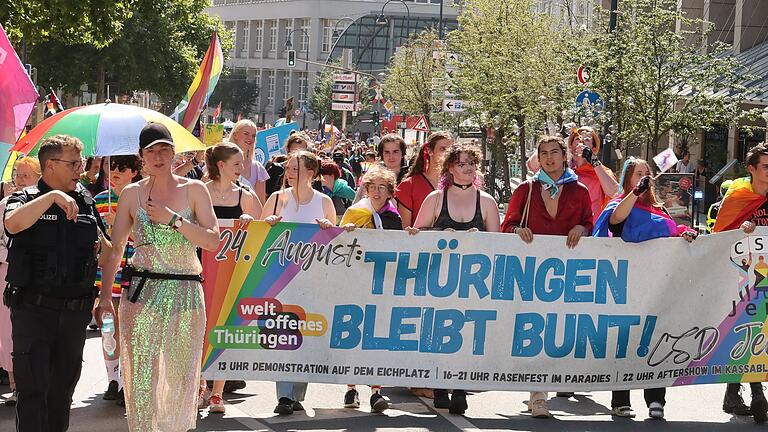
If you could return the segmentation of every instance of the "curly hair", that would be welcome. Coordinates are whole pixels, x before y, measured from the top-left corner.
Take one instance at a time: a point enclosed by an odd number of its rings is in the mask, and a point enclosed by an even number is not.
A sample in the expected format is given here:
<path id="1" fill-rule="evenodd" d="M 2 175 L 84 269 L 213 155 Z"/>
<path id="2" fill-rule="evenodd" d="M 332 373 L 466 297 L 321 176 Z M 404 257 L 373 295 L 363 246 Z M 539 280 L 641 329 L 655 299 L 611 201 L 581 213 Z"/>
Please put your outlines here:
<path id="1" fill-rule="evenodd" d="M 472 184 L 478 189 L 483 189 L 483 177 L 478 168 L 482 159 L 480 150 L 475 146 L 470 144 L 454 143 L 445 153 L 442 166 L 439 188 L 445 190 L 451 186 L 454 180 L 452 175 L 449 170 L 459 162 L 462 154 L 466 154 L 469 158 L 469 162 L 474 162 L 476 166 L 476 172 Z"/>

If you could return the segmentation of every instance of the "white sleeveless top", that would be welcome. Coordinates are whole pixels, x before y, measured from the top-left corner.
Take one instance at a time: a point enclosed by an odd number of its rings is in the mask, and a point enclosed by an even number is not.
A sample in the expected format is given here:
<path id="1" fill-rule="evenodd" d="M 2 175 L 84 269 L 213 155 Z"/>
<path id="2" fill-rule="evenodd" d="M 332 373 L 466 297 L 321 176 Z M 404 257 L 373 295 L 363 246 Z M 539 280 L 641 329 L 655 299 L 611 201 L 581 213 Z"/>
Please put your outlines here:
<path id="1" fill-rule="evenodd" d="M 296 201 L 292 192 L 292 188 L 287 188 L 279 194 L 279 202 L 285 202 L 285 205 L 280 209 L 279 214 L 284 222 L 313 223 L 317 224 L 316 219 L 321 219 L 325 217 L 323 209 L 323 201 L 322 203 L 323 194 L 313 189 L 313 197 L 309 203 L 297 206 Z"/>

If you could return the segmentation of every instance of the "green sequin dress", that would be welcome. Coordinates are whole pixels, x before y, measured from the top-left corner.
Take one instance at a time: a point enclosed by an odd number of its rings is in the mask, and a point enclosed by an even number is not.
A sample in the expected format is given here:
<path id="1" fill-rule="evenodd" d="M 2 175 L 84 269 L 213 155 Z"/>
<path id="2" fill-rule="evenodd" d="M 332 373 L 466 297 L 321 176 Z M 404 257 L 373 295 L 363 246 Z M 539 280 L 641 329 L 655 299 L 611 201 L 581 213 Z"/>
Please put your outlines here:
<path id="1" fill-rule="evenodd" d="M 198 281 L 150 280 L 145 283 L 137 303 L 132 303 L 126 299 L 128 290 L 124 290 L 119 309 L 121 356 L 128 424 L 131 432 L 162 431 L 166 432 L 185 431 L 196 428 L 198 390 L 206 317 L 202 286 Z M 132 231 L 136 250 L 132 260 L 133 267 L 158 273 L 179 274 L 200 274 L 202 269 L 195 247 L 178 231 L 151 222 L 143 208 L 138 209 Z M 187 220 L 191 220 L 191 208 L 179 213 Z M 139 279 L 134 279 L 132 284 L 137 284 Z"/>

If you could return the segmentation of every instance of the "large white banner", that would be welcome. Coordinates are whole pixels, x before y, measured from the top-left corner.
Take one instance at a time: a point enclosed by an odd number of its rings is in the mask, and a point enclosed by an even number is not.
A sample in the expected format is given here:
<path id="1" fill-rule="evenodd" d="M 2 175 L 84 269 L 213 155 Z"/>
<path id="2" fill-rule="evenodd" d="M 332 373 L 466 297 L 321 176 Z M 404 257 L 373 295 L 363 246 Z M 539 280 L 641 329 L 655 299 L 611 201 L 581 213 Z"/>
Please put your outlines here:
<path id="1" fill-rule="evenodd" d="M 767 380 L 766 290 L 768 286 L 768 229 L 760 229 L 750 236 L 738 231 L 702 237 L 690 244 L 678 237 L 633 244 L 610 238 L 583 238 L 576 249 L 566 249 L 564 237 L 535 236 L 532 244 L 524 244 L 516 235 L 492 233 L 424 232 L 414 236 L 396 231 L 321 229 L 316 225 L 282 223 L 272 228 L 262 222 L 253 222 L 245 229 L 238 227 L 223 229 L 220 251 L 203 255 L 208 321 L 203 362 L 204 376 L 209 379 L 249 379 L 392 385 L 480 390 L 606 390 L 711 383 Z"/>

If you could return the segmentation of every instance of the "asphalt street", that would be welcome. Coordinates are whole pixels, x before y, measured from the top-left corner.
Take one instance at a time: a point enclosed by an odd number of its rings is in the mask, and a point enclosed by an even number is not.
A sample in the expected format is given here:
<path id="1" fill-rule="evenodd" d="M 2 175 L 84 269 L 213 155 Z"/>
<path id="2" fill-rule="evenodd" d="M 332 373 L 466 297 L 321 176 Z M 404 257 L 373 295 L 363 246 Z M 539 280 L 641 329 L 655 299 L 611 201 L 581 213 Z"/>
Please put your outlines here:
<path id="1" fill-rule="evenodd" d="M 502 430 L 527 431 L 740 431 L 768 428 L 768 424 L 757 426 L 749 417 L 735 417 L 721 412 L 723 385 L 710 385 L 670 388 L 667 394 L 666 421 L 648 420 L 641 391 L 632 391 L 632 404 L 637 414 L 636 419 L 618 419 L 610 416 L 610 392 L 582 393 L 571 399 L 550 398 L 550 408 L 555 417 L 549 420 L 536 420 L 524 411 L 528 392 L 485 392 L 469 395 L 469 408 L 464 416 L 455 416 L 433 408 L 430 400 L 413 396 L 406 388 L 384 388 L 383 393 L 391 402 L 391 409 L 382 414 L 371 414 L 368 402 L 370 391 L 367 386 L 358 386 L 362 403 L 360 409 L 344 409 L 341 404 L 346 387 L 338 385 L 311 384 L 304 404 L 307 410 L 287 417 L 279 417 L 271 412 L 276 404 L 274 384 L 270 382 L 248 382 L 247 387 L 237 393 L 225 395 L 228 410 L 224 416 L 201 411 L 197 431 L 498 431 Z M 77 388 L 72 409 L 70 431 L 77 432 L 128 431 L 123 409 L 101 398 L 107 387 L 106 373 L 100 355 L 100 340 L 98 333 L 90 331 L 85 350 L 83 374 Z M 14 431 L 14 408 L 0 406 L 0 431 Z M 7 393 L 8 387 L 0 387 L 0 393 Z"/>

